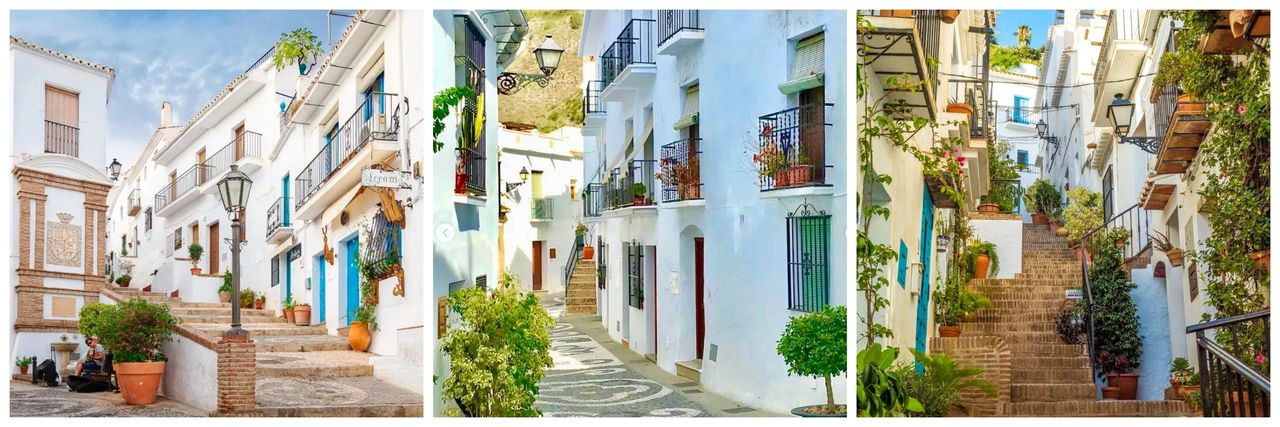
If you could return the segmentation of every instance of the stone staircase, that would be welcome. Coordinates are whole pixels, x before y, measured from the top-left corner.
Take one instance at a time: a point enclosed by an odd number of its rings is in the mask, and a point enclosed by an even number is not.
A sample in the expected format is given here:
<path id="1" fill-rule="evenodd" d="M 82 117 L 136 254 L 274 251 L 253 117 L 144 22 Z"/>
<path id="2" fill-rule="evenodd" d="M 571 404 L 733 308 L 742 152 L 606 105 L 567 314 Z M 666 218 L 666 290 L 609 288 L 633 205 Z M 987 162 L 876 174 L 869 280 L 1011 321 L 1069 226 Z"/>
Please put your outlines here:
<path id="1" fill-rule="evenodd" d="M 974 394 L 979 400 L 976 404 L 989 410 L 985 415 L 1022 416 L 1179 416 L 1190 415 L 1183 401 L 1132 401 L 1100 400 L 1092 376 L 1086 345 L 1064 344 L 1056 331 L 1056 321 L 1068 302 L 1067 290 L 1080 288 L 1082 281 L 1079 263 L 1063 238 L 1058 237 L 1040 225 L 1023 224 L 1022 272 L 1013 279 L 972 280 L 970 286 L 991 300 L 993 306 L 981 310 L 969 321 L 961 324 L 964 336 L 972 338 L 996 337 L 1007 350 L 1009 362 L 1007 401 L 1003 395 L 993 399 Z M 935 347 L 947 348 L 938 339 Z M 982 359 L 970 353 L 968 359 Z"/>
<path id="2" fill-rule="evenodd" d="M 580 259 L 575 265 L 565 292 L 565 314 L 597 314 L 596 259 Z"/>
<path id="3" fill-rule="evenodd" d="M 419 417 L 423 415 L 423 395 L 387 383 L 374 377 L 374 368 L 369 359 L 372 354 L 351 350 L 346 338 L 328 335 L 324 325 L 297 326 L 274 314 L 274 310 L 241 309 L 241 327 L 249 331 L 256 347 L 256 376 L 255 397 L 258 414 L 262 416 L 291 417 Z M 231 323 L 231 304 L 185 302 L 161 293 L 144 292 L 127 288 L 113 288 L 115 292 L 127 298 L 138 297 L 168 305 L 172 314 L 188 326 L 216 342 Z"/>

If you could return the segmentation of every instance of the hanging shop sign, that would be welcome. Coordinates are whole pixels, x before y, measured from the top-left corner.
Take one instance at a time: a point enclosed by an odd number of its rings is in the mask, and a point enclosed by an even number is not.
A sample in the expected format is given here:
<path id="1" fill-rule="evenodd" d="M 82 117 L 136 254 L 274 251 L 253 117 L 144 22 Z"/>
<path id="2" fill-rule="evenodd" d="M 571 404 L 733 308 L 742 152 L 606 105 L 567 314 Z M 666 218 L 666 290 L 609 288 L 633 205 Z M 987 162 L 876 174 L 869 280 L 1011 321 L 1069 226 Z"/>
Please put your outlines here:
<path id="1" fill-rule="evenodd" d="M 361 185 L 365 187 L 386 188 L 411 189 L 411 175 L 407 172 L 395 170 L 391 171 L 369 168 L 363 168 L 361 174 Z"/>

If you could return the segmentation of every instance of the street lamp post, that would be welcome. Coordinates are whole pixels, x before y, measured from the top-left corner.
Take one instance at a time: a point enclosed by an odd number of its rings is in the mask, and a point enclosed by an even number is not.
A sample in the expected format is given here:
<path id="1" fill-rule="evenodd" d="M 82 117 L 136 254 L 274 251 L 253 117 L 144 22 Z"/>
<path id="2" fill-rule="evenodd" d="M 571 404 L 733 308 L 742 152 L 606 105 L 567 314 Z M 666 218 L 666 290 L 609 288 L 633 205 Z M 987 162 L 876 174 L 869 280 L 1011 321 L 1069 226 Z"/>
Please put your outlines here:
<path id="1" fill-rule="evenodd" d="M 1151 154 L 1157 154 L 1162 141 L 1161 137 L 1131 137 L 1127 136 L 1131 129 L 1133 112 L 1135 108 L 1134 104 L 1123 98 L 1123 94 L 1115 93 L 1113 101 L 1107 106 L 1107 117 L 1112 123 L 1115 135 L 1119 142 L 1134 145 Z"/>
<path id="2" fill-rule="evenodd" d="M 1037 132 L 1039 137 L 1047 142 L 1056 146 L 1058 143 L 1057 137 L 1048 135 L 1048 130 L 1047 132 L 1048 125 L 1044 121 L 1042 117 L 1036 125 Z"/>
<path id="3" fill-rule="evenodd" d="M 109 165 L 108 170 L 111 176 L 112 180 L 117 180 L 119 176 L 121 167 L 122 167 L 121 163 L 115 158 L 113 158 L 113 162 Z"/>
<path id="4" fill-rule="evenodd" d="M 506 183 L 506 189 L 508 193 L 509 193 L 524 183 L 527 182 L 529 175 L 527 168 L 523 167 L 519 173 L 520 181 L 515 183 Z"/>
<path id="5" fill-rule="evenodd" d="M 497 79 L 497 88 L 501 94 L 514 94 L 530 83 L 535 83 L 544 88 L 550 83 L 551 77 L 556 70 L 564 49 L 555 42 L 552 36 L 548 34 L 541 45 L 533 51 L 541 74 L 502 72 Z"/>
<path id="6" fill-rule="evenodd" d="M 232 232 L 232 307 L 231 331 L 241 331 L 240 290 L 241 273 L 240 268 L 240 252 L 241 220 L 251 188 L 252 182 L 247 175 L 238 170 L 238 165 L 232 164 L 228 173 L 218 184 L 219 194 L 225 210 L 231 214 Z"/>

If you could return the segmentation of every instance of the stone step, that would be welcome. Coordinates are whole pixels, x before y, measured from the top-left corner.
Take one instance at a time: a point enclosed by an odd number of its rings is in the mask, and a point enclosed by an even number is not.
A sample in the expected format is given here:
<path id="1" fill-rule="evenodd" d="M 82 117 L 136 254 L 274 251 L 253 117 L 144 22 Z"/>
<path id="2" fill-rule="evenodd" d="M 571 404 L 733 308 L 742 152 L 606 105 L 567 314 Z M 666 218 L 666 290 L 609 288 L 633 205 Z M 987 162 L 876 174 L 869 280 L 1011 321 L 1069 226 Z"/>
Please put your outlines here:
<path id="1" fill-rule="evenodd" d="M 1087 417 L 1197 417 L 1202 414 L 1197 411 L 1191 411 L 1182 400 L 1153 401 L 1083 400 L 1081 401 L 1053 402 L 1017 402 L 1005 404 L 1004 415 L 1020 417 L 1037 416 Z"/>
<path id="2" fill-rule="evenodd" d="M 970 286 L 990 286 L 997 287 L 1020 286 L 1057 287 L 1079 287 L 1078 281 L 1066 280 L 1054 280 L 1036 279 L 1032 280 L 1022 279 L 972 279 L 968 282 Z"/>
<path id="3" fill-rule="evenodd" d="M 984 309 L 978 311 L 970 321 L 976 323 L 1037 322 L 1056 322 L 1061 314 L 1060 310 L 1056 309 L 1017 311 L 1004 311 Z"/>
<path id="4" fill-rule="evenodd" d="M 1094 385 L 1091 370 L 1087 369 L 1030 369 L 1014 368 L 1011 377 L 1013 384 L 1044 384 L 1048 383 L 1059 384 L 1085 384 Z"/>
<path id="5" fill-rule="evenodd" d="M 1056 325 L 1052 323 L 1007 323 L 1003 322 L 999 323 L 985 322 L 960 322 L 961 331 L 985 335 L 995 335 L 1000 336 L 1007 332 L 1056 332 Z"/>
<path id="6" fill-rule="evenodd" d="M 589 297 L 569 297 L 565 298 L 566 305 L 586 305 L 595 306 L 597 302 L 594 295 Z"/>
<path id="7" fill-rule="evenodd" d="M 566 291 L 566 297 L 572 298 L 577 297 L 588 297 L 595 298 L 597 294 L 595 287 L 571 287 Z"/>
<path id="8" fill-rule="evenodd" d="M 304 352 L 339 351 L 351 350 L 347 338 L 326 335 L 278 335 L 258 336 L 253 337 L 256 344 L 256 352 L 263 353 Z"/>
<path id="9" fill-rule="evenodd" d="M 676 362 L 677 375 L 681 377 L 689 379 L 695 382 L 700 382 L 700 372 L 702 368 L 702 359 L 693 359 L 695 360 L 680 361 Z"/>
<path id="10" fill-rule="evenodd" d="M 1013 280 L 1039 280 L 1062 281 L 1081 281 L 1083 275 L 1077 271 L 1073 271 L 1069 272 L 1047 272 L 1025 273 L 1016 273 Z"/>
<path id="11" fill-rule="evenodd" d="M 183 314 L 181 315 L 174 315 L 185 323 L 214 323 L 231 324 L 231 315 L 205 315 Z M 288 320 L 272 315 L 241 315 L 241 323 L 278 323 L 285 324 Z"/>
<path id="12" fill-rule="evenodd" d="M 225 315 L 229 316 L 231 309 L 228 307 L 198 307 L 176 306 L 170 306 L 170 313 L 176 316 L 187 315 Z M 268 316 L 277 317 L 274 310 L 268 309 L 241 309 L 242 316 Z"/>
<path id="13" fill-rule="evenodd" d="M 255 401 L 259 415 L 275 417 L 423 417 L 423 394 L 392 385 L 370 376 L 314 379 L 267 377 L 258 377 L 256 384 Z"/>
<path id="14" fill-rule="evenodd" d="M 356 377 L 373 375 L 374 370 L 369 361 L 370 353 L 351 351 L 340 351 L 288 352 L 256 352 L 256 372 L 258 377 L 287 377 L 310 378 Z"/>
<path id="15" fill-rule="evenodd" d="M 597 314 L 595 305 L 572 305 L 565 307 L 565 314 Z"/>
<path id="16" fill-rule="evenodd" d="M 1012 357 L 1011 366 L 1021 369 L 1060 369 L 1083 368 L 1087 370 L 1090 366 L 1088 357 L 1084 355 L 1063 356 L 1037 355 L 1017 354 Z"/>
<path id="17" fill-rule="evenodd" d="M 1056 344 L 1061 343 L 1061 337 L 1055 332 L 1020 332 L 1005 334 L 1001 336 L 1010 347 L 1021 344 L 1033 344 L 1037 345 L 1044 344 Z"/>
<path id="18" fill-rule="evenodd" d="M 970 289 L 989 298 L 998 297 L 1032 296 L 1043 297 L 1066 298 L 1068 288 L 1065 286 L 1033 286 L 1012 285 L 1008 286 L 981 286 L 973 287 Z"/>
<path id="19" fill-rule="evenodd" d="M 1033 345 L 1020 345 L 1011 347 L 1011 353 L 1015 356 L 1026 355 L 1083 356 L 1087 355 L 1085 344 L 1068 344 L 1059 342 Z"/>
<path id="20" fill-rule="evenodd" d="M 1056 402 L 1078 400 L 1095 400 L 1097 395 L 1097 390 L 1094 384 L 1050 384 L 1012 384 L 1011 389 L 1011 401 L 1016 402 Z"/>
<path id="21" fill-rule="evenodd" d="M 1048 299 L 1004 300 L 1000 299 L 992 300 L 989 307 L 981 309 L 978 313 L 980 314 L 984 311 L 991 311 L 1011 313 L 1016 313 L 1037 310 L 1046 310 L 1060 307 L 1062 299 Z"/>
<path id="22" fill-rule="evenodd" d="M 251 336 L 255 338 L 262 336 L 301 336 L 326 335 L 327 332 L 323 325 L 303 326 L 298 326 L 286 323 L 244 323 L 241 327 L 251 332 Z M 219 335 L 229 327 L 229 323 L 196 323 L 188 325 L 202 331 L 209 331 Z"/>

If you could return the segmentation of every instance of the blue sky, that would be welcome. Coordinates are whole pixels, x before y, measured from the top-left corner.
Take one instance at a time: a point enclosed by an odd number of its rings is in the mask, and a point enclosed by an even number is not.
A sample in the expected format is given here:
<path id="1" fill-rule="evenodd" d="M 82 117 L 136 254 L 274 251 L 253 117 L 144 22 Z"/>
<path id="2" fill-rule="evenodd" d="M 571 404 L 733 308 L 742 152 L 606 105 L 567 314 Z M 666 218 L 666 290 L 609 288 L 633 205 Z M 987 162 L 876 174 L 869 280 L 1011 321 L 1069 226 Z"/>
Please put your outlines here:
<path id="1" fill-rule="evenodd" d="M 281 33 L 303 26 L 311 29 L 326 47 L 328 17 L 325 11 L 12 11 L 10 18 L 12 35 L 88 60 L 115 68 L 117 74 L 108 107 L 109 127 L 107 158 L 118 158 L 126 167 L 133 164 L 159 122 L 160 103 L 167 100 L 173 104 L 175 122 L 181 124 L 205 104 L 232 79 L 247 68 L 273 45 Z M 349 22 L 348 18 L 333 16 L 332 23 L 335 42 Z"/>
<path id="2" fill-rule="evenodd" d="M 1029 46 L 1033 48 L 1038 48 L 1046 42 L 1047 28 L 1052 24 L 1055 14 L 1055 10 L 998 10 L 996 30 L 997 34 L 997 43 L 1006 46 L 1014 46 L 1018 44 L 1015 35 L 1018 26 L 1025 24 L 1031 28 L 1032 36 Z"/>

